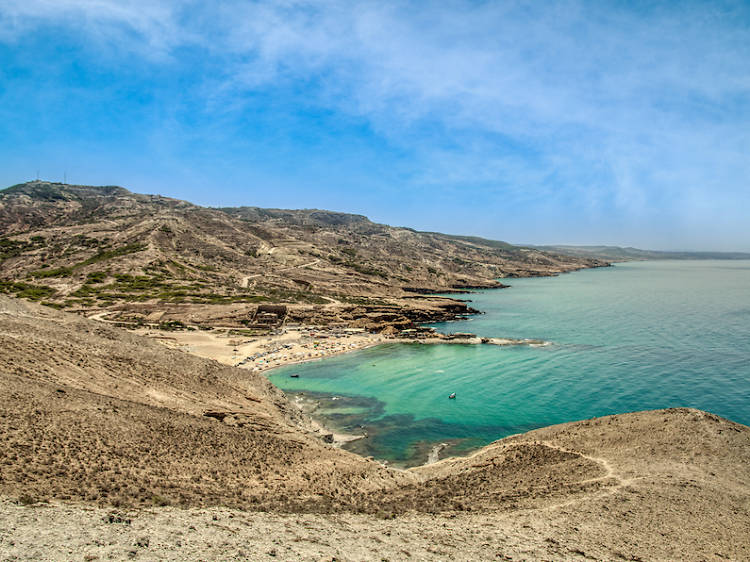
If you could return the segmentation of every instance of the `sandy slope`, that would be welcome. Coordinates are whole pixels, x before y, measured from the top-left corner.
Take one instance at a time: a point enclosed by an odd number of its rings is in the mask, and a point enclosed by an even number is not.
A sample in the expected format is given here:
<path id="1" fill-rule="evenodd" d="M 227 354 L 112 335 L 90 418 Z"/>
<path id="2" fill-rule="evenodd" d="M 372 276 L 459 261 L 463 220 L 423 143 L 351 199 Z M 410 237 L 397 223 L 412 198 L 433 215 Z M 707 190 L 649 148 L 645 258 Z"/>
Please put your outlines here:
<path id="1" fill-rule="evenodd" d="M 450 459 L 409 471 L 396 471 L 324 444 L 308 430 L 310 425 L 265 379 L 246 370 L 233 369 L 88 320 L 4 298 L 0 300 L 0 497 L 0 559 L 218 559 L 457 560 L 507 559 L 686 560 L 750 559 L 750 428 L 696 410 L 677 409 L 620 415 L 549 427 L 499 441 L 464 459 Z M 202 416 L 204 410 L 224 412 L 224 421 Z"/>

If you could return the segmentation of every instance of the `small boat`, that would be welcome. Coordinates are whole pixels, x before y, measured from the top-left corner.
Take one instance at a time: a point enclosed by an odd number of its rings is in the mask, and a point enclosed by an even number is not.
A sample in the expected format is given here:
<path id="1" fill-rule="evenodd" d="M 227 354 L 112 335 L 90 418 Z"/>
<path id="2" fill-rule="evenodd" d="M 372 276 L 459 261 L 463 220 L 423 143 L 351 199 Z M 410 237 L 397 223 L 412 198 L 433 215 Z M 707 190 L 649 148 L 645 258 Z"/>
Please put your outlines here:
<path id="1" fill-rule="evenodd" d="M 454 392 L 455 393 L 451 393 L 448 398 L 451 399 L 455 399 L 456 397 L 456 393 Z"/>
<path id="2" fill-rule="evenodd" d="M 299 374 L 295 373 L 290 375 L 290 378 L 299 378 Z"/>

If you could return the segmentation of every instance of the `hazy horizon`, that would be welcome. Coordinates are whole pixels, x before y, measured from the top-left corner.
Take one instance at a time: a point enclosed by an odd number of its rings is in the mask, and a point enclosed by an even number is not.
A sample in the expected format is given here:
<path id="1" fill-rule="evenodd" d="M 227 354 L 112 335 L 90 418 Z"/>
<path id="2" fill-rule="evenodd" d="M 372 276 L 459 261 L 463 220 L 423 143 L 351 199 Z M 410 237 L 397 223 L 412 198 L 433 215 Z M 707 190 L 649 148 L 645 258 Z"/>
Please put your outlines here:
<path id="1" fill-rule="evenodd" d="M 157 193 L 202 205 L 324 209 L 365 215 L 377 223 L 535 245 L 607 245 L 669 251 L 750 251 L 750 29 L 750 4 L 738 1 L 672 3 L 559 1 L 546 3 L 457 1 L 441 2 L 242 2 L 119 2 L 112 0 L 7 0 L 0 9 L 0 185 L 9 186 L 36 177 L 87 185 L 120 185 L 137 193 Z"/>

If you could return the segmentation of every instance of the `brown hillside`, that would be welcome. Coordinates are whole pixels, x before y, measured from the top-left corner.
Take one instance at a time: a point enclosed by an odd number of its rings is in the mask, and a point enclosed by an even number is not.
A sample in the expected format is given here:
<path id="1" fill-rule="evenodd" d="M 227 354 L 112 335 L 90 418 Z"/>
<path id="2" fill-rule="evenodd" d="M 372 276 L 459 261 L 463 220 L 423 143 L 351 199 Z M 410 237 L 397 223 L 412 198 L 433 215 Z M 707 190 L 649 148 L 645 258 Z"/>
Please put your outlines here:
<path id="1" fill-rule="evenodd" d="M 463 459 L 449 459 L 410 471 L 397 471 L 324 444 L 284 396 L 260 376 L 164 348 L 151 341 L 80 317 L 0 296 L 0 496 L 0 554 L 25 559 L 80 559 L 82 554 L 123 558 L 140 554 L 167 559 L 240 557 L 237 550 L 262 547 L 243 556 L 258 559 L 276 555 L 291 559 L 327 556 L 343 559 L 491 559 L 544 559 L 661 560 L 748 559 L 750 552 L 750 428 L 696 410 L 678 409 L 621 415 L 550 427 L 498 441 Z M 139 511 L 143 506 L 179 505 L 184 511 Z M 220 506 L 273 513 L 256 515 L 224 509 Z M 77 507 L 93 504 L 108 510 L 103 512 Z"/>
<path id="2" fill-rule="evenodd" d="M 160 196 L 134 194 L 120 187 L 97 187 L 31 182 L 0 191 L 0 291 L 80 312 L 117 311 L 123 320 L 140 321 L 156 317 L 161 320 L 236 326 L 250 323 L 258 303 L 283 303 L 290 307 L 290 322 L 356 324 L 377 330 L 389 325 L 403 328 L 421 321 L 451 318 L 469 310 L 465 304 L 424 295 L 470 287 L 501 287 L 497 278 L 544 275 L 607 264 L 595 259 L 565 256 L 478 238 L 419 232 L 374 223 L 361 216 L 315 210 L 280 210 L 251 208 L 211 209 Z"/>

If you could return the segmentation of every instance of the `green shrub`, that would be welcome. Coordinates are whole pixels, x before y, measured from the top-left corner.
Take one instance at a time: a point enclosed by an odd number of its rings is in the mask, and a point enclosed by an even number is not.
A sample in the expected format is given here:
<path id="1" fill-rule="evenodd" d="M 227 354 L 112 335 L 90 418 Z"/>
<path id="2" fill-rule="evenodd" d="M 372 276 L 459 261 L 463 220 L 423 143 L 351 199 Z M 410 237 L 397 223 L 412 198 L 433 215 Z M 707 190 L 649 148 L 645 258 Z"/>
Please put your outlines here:
<path id="1" fill-rule="evenodd" d="M 42 269 L 32 272 L 30 276 L 37 278 L 64 277 L 67 277 L 73 274 L 73 269 L 70 267 L 62 267 L 54 269 Z"/>
<path id="2" fill-rule="evenodd" d="M 176 320 L 165 322 L 159 324 L 159 329 L 167 331 L 185 330 L 186 326 L 183 322 Z"/>
<path id="3" fill-rule="evenodd" d="M 8 238 L 0 238 L 0 263 L 6 259 L 18 256 L 25 252 L 41 247 L 45 245 L 45 239 L 40 236 L 33 236 L 28 242 L 20 240 L 15 240 Z"/>
<path id="4" fill-rule="evenodd" d="M 92 272 L 87 275 L 86 283 L 96 284 L 104 282 L 107 277 L 107 273 L 102 271 Z"/>
<path id="5" fill-rule="evenodd" d="M 96 295 L 99 293 L 99 289 L 89 286 L 91 285 L 84 284 L 79 288 L 71 294 L 71 296 L 78 297 L 88 297 L 92 295 Z"/>
<path id="6" fill-rule="evenodd" d="M 72 267 L 77 268 L 118 257 L 146 250 L 147 246 L 143 244 L 134 243 L 111 250 L 101 252 Z"/>
<path id="7" fill-rule="evenodd" d="M 25 506 L 32 505 L 36 503 L 37 503 L 37 499 L 32 496 L 28 494 L 22 494 L 18 499 L 18 504 Z"/>
<path id="8" fill-rule="evenodd" d="M 210 272 L 214 272 L 218 271 L 218 268 L 214 266 L 210 265 L 202 265 L 194 264 L 193 267 L 200 270 Z"/>
<path id="9" fill-rule="evenodd" d="M 21 282 L 16 282 L 4 280 L 0 280 L 0 292 L 8 294 L 15 294 L 16 297 L 23 298 L 34 301 L 38 301 L 44 299 L 49 298 L 56 294 L 55 290 L 49 287 L 43 286 L 33 285 Z"/>
<path id="10" fill-rule="evenodd" d="M 160 507 L 169 506 L 171 502 L 166 498 L 159 495 L 154 494 L 152 497 L 151 501 L 152 505 Z M 147 542 L 146 545 L 147 547 Z"/>
<path id="11" fill-rule="evenodd" d="M 347 261 L 344 265 L 362 274 L 367 275 L 373 275 L 378 276 L 384 278 L 388 277 L 386 273 L 381 270 L 374 267 L 361 264 L 357 263 L 358 262 Z"/>

